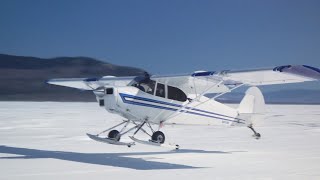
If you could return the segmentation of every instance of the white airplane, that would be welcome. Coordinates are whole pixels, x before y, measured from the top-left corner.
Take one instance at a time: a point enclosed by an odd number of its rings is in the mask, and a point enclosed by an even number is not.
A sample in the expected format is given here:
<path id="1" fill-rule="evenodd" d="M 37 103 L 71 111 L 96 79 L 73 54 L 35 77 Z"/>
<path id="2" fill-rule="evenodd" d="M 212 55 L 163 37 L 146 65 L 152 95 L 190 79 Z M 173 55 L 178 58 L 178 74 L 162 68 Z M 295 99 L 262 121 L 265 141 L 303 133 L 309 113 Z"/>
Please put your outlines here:
<path id="1" fill-rule="evenodd" d="M 122 122 L 96 135 L 87 134 L 91 139 L 110 144 L 132 146 L 135 142 L 149 145 L 170 147 L 178 149 L 180 145 L 172 144 L 165 144 L 165 134 L 159 130 L 162 128 L 163 123 L 205 124 L 235 126 L 244 126 L 250 128 L 253 132 L 255 138 L 259 139 L 261 136 L 253 127 L 255 121 L 263 118 L 265 102 L 262 92 L 256 87 L 262 85 L 269 85 L 291 83 L 295 83 L 320 80 L 320 69 L 305 65 L 287 65 L 268 69 L 261 69 L 234 71 L 230 70 L 218 71 L 197 71 L 191 74 L 158 76 L 156 75 L 151 76 L 147 73 L 143 76 L 118 77 L 110 76 L 106 76 L 99 78 L 80 78 L 58 79 L 51 79 L 46 83 L 62 86 L 93 91 L 100 106 L 105 108 L 108 112 L 117 114 L 126 119 Z M 238 108 L 232 108 L 214 100 L 217 98 L 242 86 L 249 86 Z M 120 141 L 121 137 L 130 132 L 134 132 L 130 137 L 134 142 L 124 142 Z M 135 137 L 138 132 L 143 132 L 150 136 L 150 140 L 142 140 Z M 216 95 L 210 99 L 204 95 L 208 93 L 215 93 Z M 101 136 L 106 133 L 109 135 Z M 127 127 L 131 124 L 131 128 Z"/>

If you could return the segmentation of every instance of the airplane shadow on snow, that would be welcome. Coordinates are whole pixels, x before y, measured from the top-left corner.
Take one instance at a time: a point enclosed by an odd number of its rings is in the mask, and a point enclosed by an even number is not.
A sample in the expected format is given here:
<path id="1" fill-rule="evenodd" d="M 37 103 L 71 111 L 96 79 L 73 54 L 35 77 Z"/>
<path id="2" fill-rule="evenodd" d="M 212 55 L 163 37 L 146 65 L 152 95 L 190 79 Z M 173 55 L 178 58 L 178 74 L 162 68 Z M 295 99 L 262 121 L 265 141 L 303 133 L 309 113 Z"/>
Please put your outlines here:
<path id="1" fill-rule="evenodd" d="M 150 155 L 173 154 L 196 153 L 230 154 L 232 152 L 214 151 L 210 151 L 187 149 L 182 149 L 177 151 L 157 152 L 143 152 L 121 153 L 83 153 L 77 152 L 55 151 L 43 150 L 24 148 L 5 146 L 0 146 L 0 153 L 12 154 L 19 155 L 23 155 L 16 157 L 0 157 L 0 159 L 28 159 L 49 158 L 70 161 L 90 164 L 99 165 L 119 167 L 141 170 L 166 169 L 183 169 L 202 168 L 185 165 L 162 162 L 149 161 L 142 158 L 132 157 L 128 157 L 126 156 L 143 155 Z"/>

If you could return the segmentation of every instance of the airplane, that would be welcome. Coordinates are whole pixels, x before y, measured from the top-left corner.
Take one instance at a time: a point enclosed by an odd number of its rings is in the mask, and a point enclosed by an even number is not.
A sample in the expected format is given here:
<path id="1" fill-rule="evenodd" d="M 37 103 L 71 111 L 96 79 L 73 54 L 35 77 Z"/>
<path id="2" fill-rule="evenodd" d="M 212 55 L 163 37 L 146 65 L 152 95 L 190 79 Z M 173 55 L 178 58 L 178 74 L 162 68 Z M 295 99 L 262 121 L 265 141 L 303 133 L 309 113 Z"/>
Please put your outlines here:
<path id="1" fill-rule="evenodd" d="M 272 68 L 267 68 L 243 70 L 203 71 L 196 71 L 191 73 L 176 75 L 151 75 L 147 73 L 140 76 L 129 76 L 125 77 L 105 76 L 97 78 L 64 78 L 47 80 L 47 83 L 50 84 L 91 91 L 95 94 L 99 106 L 105 108 L 108 112 L 120 115 L 125 120 L 95 135 L 86 133 L 92 139 L 101 142 L 116 145 L 122 145 L 130 147 L 136 143 L 156 146 L 171 147 L 176 149 L 180 148 L 178 144 L 165 143 L 165 135 L 161 130 L 164 123 L 203 124 L 231 126 L 241 126 L 248 127 L 253 133 L 254 138 L 258 139 L 262 136 L 254 128 L 255 122 L 263 119 L 265 112 L 265 101 L 262 93 L 258 86 L 262 86 L 278 84 L 295 83 L 320 80 L 320 69 L 306 65 L 285 65 Z M 238 108 L 233 108 L 214 100 L 223 95 L 243 86 L 248 88 Z M 134 136 L 139 132 L 143 132 L 151 138 L 147 140 L 138 139 Z M 133 142 L 122 142 L 121 137 L 131 132 L 130 138 Z M 207 93 L 215 93 L 213 97 L 206 97 Z M 132 127 L 128 127 L 129 123 Z"/>

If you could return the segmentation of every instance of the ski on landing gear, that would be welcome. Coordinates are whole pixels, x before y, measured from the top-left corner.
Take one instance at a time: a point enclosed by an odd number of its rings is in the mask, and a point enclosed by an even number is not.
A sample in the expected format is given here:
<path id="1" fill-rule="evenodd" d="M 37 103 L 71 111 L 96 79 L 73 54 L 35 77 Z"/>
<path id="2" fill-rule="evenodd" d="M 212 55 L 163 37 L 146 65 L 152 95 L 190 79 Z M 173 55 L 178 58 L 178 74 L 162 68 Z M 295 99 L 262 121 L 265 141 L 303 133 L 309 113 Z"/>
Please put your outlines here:
<path id="1" fill-rule="evenodd" d="M 87 133 L 87 136 L 92 139 L 96 141 L 110 144 L 117 145 L 122 145 L 130 147 L 134 145 L 136 144 L 133 142 L 121 142 L 113 138 L 103 137 L 99 137 L 98 135 L 94 135 L 90 134 Z"/>
<path id="2" fill-rule="evenodd" d="M 133 128 L 130 129 L 126 131 L 125 130 L 127 126 L 130 122 L 129 120 L 125 121 L 124 121 L 112 127 L 101 132 L 96 135 L 94 135 L 87 133 L 87 136 L 92 139 L 96 141 L 110 144 L 117 145 L 122 145 L 130 147 L 136 144 L 133 142 L 121 142 L 120 140 L 122 135 L 123 135 L 131 131 Z M 100 135 L 107 132 L 109 132 L 108 135 L 108 137 L 101 137 Z M 120 131 L 121 132 L 117 131 L 119 130 L 113 129 L 123 125 L 124 123 L 124 125 Z"/>
<path id="3" fill-rule="evenodd" d="M 132 136 L 129 136 L 132 140 L 138 143 L 155 146 L 172 148 L 177 149 L 179 149 L 179 145 L 168 144 L 164 144 L 165 140 L 165 136 L 164 133 L 158 130 L 159 131 L 154 131 L 154 130 L 151 125 L 148 121 L 145 121 L 140 124 L 136 124 L 137 128 L 137 129 Z M 141 140 L 134 137 L 139 131 L 141 131 L 145 133 L 147 135 L 151 137 L 151 140 L 145 141 L 146 140 Z M 152 135 L 149 134 L 143 127 L 144 125 L 148 125 L 146 126 L 152 131 Z M 162 125 L 160 122 L 159 126 L 159 130 Z"/>
<path id="4" fill-rule="evenodd" d="M 157 142 L 152 140 L 148 140 L 148 141 L 138 139 L 132 136 L 129 136 L 132 140 L 138 143 L 148 145 L 163 147 L 172 148 L 178 150 L 180 148 L 179 145 L 175 144 L 168 144 Z"/>

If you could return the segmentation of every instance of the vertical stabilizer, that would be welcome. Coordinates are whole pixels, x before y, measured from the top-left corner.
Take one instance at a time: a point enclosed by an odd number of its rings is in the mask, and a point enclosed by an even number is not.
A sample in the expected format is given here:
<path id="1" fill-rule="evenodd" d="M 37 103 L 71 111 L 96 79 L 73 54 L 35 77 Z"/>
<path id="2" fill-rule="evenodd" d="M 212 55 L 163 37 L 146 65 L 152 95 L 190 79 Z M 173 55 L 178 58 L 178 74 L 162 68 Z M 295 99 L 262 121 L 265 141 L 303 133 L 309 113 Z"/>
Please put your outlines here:
<path id="1" fill-rule="evenodd" d="M 238 108 L 239 117 L 246 120 L 247 124 L 247 125 L 251 125 L 255 122 L 262 119 L 265 112 L 265 102 L 264 97 L 262 93 L 259 88 L 255 87 L 250 87 L 246 92 L 244 97 L 240 103 L 240 104 Z"/>

